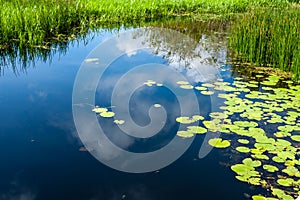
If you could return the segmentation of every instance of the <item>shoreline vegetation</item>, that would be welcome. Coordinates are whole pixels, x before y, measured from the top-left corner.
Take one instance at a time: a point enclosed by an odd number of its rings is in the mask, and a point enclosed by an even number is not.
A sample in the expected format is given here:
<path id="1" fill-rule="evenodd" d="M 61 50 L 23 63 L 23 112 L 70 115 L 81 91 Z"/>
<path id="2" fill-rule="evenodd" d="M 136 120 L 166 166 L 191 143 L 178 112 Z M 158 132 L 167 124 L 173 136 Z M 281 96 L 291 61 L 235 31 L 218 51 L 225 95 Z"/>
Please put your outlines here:
<path id="1" fill-rule="evenodd" d="M 299 42 L 300 13 L 299 0 L 175 0 L 62 0 L 0 0 L 2 7 L 0 11 L 0 56 L 12 54 L 18 48 L 18 56 L 24 51 L 34 52 L 38 49 L 52 50 L 60 44 L 64 44 L 71 40 L 83 37 L 91 30 L 102 28 L 134 27 L 148 25 L 157 21 L 181 18 L 197 21 L 215 19 L 228 21 L 232 24 L 229 33 L 229 47 L 235 53 L 242 56 L 242 61 L 264 65 L 268 64 L 280 69 L 293 72 L 296 79 L 300 79 Z M 25 53 L 25 57 L 31 56 Z"/>

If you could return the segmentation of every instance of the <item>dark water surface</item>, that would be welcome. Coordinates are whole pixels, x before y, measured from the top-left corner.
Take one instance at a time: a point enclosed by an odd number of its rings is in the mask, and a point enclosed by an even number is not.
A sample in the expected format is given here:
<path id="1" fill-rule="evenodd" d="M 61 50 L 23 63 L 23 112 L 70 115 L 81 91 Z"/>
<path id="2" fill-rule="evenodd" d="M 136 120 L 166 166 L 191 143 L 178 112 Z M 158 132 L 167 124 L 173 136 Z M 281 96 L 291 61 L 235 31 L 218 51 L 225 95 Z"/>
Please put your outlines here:
<path id="1" fill-rule="evenodd" d="M 7 200 L 99 200 L 113 200 L 117 199 L 140 200 L 179 200 L 183 199 L 196 200 L 218 200 L 247 199 L 243 193 L 252 194 L 249 185 L 241 183 L 235 179 L 235 175 L 229 168 L 219 163 L 230 161 L 229 156 L 224 156 L 225 151 L 216 149 L 210 152 L 205 158 L 199 159 L 198 154 L 204 135 L 197 136 L 188 150 L 180 158 L 170 165 L 154 172 L 136 174 L 121 172 L 110 168 L 100 162 L 84 149 L 76 130 L 72 114 L 72 94 L 73 86 L 77 72 L 91 50 L 97 46 L 100 42 L 115 35 L 114 33 L 102 32 L 86 45 L 82 42 L 77 45 L 70 46 L 65 55 L 54 55 L 51 62 L 36 61 L 35 67 L 30 67 L 24 72 L 20 72 L 16 75 L 10 68 L 5 69 L 0 79 L 0 176 L 0 200 Z M 165 107 L 170 118 L 165 125 L 159 136 L 146 139 L 137 140 L 133 145 L 127 146 L 122 143 L 122 137 L 125 141 L 130 136 L 122 134 L 116 125 L 105 125 L 107 121 L 112 123 L 113 119 L 99 119 L 99 123 L 103 125 L 107 133 L 120 134 L 120 138 L 109 137 L 119 146 L 134 152 L 148 152 L 158 149 L 167 144 L 175 137 L 178 125 L 173 116 L 180 116 L 180 112 L 173 107 L 179 104 L 176 96 L 165 88 L 155 89 L 143 86 L 134 93 L 130 102 L 131 117 L 141 126 L 149 124 L 148 110 L 153 103 L 158 103 Z M 136 65 L 151 62 L 163 64 L 168 64 L 169 57 L 164 57 L 159 53 L 166 51 L 160 49 L 156 55 L 142 50 L 132 55 L 124 55 L 110 66 L 105 73 L 99 83 L 95 99 L 96 105 L 108 107 L 110 103 L 111 88 L 121 76 Z M 202 115 L 206 115 L 211 107 L 211 101 L 206 97 L 198 95 Z M 178 70 L 196 85 L 200 80 L 189 70 Z M 220 76 L 231 81 L 230 73 L 220 72 Z M 178 53 L 170 47 L 171 54 L 175 60 Z M 218 59 L 224 57 L 224 51 L 218 51 Z M 206 36 L 202 35 L 204 41 Z M 206 52 L 210 52 L 209 48 Z"/>

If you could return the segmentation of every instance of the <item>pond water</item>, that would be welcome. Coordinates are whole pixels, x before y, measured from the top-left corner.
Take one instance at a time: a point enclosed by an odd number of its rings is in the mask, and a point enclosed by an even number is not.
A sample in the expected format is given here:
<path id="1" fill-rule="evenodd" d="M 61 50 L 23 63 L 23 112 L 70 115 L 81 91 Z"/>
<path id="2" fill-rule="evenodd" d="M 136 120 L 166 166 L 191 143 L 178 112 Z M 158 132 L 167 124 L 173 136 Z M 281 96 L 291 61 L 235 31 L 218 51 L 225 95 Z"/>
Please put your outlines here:
<path id="1" fill-rule="evenodd" d="M 183 138 L 176 135 L 179 130 L 185 130 L 189 124 L 179 123 L 178 117 L 200 115 L 207 119 L 211 119 L 210 112 L 221 112 L 220 106 L 224 105 L 224 99 L 217 98 L 222 92 L 207 86 L 207 94 L 200 92 L 201 88 L 189 90 L 190 85 L 199 87 L 206 83 L 227 82 L 231 84 L 235 81 L 230 65 L 224 64 L 227 58 L 226 39 L 218 33 L 210 35 L 200 33 L 199 40 L 195 43 L 194 39 L 178 32 L 157 28 L 122 30 L 118 32 L 101 31 L 87 36 L 88 44 L 81 40 L 78 44 L 70 45 L 65 54 L 53 54 L 50 61 L 35 61 L 35 65 L 17 73 L 8 67 L 3 70 L 0 79 L 0 127 L 0 161 L 0 199 L 44 200 L 59 199 L 86 200 L 107 199 L 128 199 L 132 200 L 145 199 L 179 199 L 251 199 L 252 194 L 268 194 L 264 189 L 241 182 L 235 178 L 236 174 L 230 169 L 231 165 L 238 163 L 248 156 L 237 154 L 234 150 L 235 146 L 222 149 L 212 148 L 207 144 L 210 134 L 219 137 L 218 133 L 197 134 L 191 138 Z M 95 130 L 95 123 L 95 119 L 107 138 L 114 143 L 116 147 L 142 156 L 132 160 L 130 156 L 118 160 L 119 154 L 94 137 L 104 137 Z M 148 152 L 156 152 L 170 146 L 166 152 L 154 154 L 154 165 L 143 156 Z M 96 107 L 109 109 L 103 113 L 115 115 L 113 117 L 102 117 L 92 111 Z M 230 134 L 231 143 L 237 142 Z M 203 125 L 201 121 L 192 125 Z M 177 82 L 186 80 L 189 84 Z M 177 153 L 176 144 L 181 151 Z"/>

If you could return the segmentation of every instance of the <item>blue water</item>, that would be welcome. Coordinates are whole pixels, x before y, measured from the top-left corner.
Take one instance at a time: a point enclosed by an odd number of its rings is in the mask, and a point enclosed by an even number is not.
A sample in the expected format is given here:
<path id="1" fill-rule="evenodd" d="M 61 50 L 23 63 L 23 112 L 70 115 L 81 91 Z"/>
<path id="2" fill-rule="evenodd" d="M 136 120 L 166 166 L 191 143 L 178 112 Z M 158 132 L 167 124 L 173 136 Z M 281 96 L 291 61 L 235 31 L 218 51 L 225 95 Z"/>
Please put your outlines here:
<path id="1" fill-rule="evenodd" d="M 137 174 L 122 172 L 112 169 L 95 159 L 89 152 L 79 150 L 83 146 L 76 130 L 72 113 L 72 91 L 77 72 L 87 56 L 102 41 L 114 36 L 114 33 L 106 32 L 101 32 L 86 44 L 82 43 L 71 45 L 65 55 L 55 54 L 50 62 L 37 61 L 35 67 L 31 67 L 17 75 L 9 68 L 5 69 L 4 73 L 0 78 L 0 179 L 0 200 L 7 200 L 78 200 L 113 200 L 118 199 L 141 200 L 178 200 L 185 199 L 222 200 L 246 199 L 244 193 L 253 193 L 249 185 L 238 182 L 229 167 L 223 166 L 218 162 L 227 162 L 229 158 L 224 155 L 224 151 L 214 150 L 201 160 L 197 157 L 204 135 L 197 136 L 188 150 L 180 158 L 170 165 L 162 169 L 152 172 Z M 142 126 L 149 123 L 148 111 L 153 103 L 158 103 L 165 107 L 169 116 L 167 122 L 159 134 L 148 139 L 136 139 L 121 132 L 116 125 L 108 126 L 106 122 L 112 122 L 112 119 L 99 119 L 99 123 L 104 125 L 104 129 L 115 134 L 119 134 L 119 138 L 107 136 L 120 147 L 127 148 L 133 152 L 147 152 L 156 150 L 168 144 L 175 136 L 179 125 L 175 121 L 174 116 L 180 115 L 179 110 L 173 110 L 173 106 L 178 104 L 178 100 L 174 94 L 165 88 L 153 88 L 145 86 L 135 91 L 130 102 L 130 109 L 132 118 L 138 124 Z M 109 106 L 111 87 L 115 84 L 113 75 L 121 76 L 136 65 L 147 62 L 166 64 L 166 59 L 145 51 L 141 51 L 133 56 L 124 56 L 114 63 L 107 69 L 99 83 L 95 100 L 96 105 Z M 198 100 L 202 103 L 201 114 L 205 115 L 209 111 L 206 97 L 197 96 Z M 123 146 L 122 139 L 127 140 L 128 138 L 135 141 L 131 146 Z M 104 88 L 103 82 L 110 82 Z"/>

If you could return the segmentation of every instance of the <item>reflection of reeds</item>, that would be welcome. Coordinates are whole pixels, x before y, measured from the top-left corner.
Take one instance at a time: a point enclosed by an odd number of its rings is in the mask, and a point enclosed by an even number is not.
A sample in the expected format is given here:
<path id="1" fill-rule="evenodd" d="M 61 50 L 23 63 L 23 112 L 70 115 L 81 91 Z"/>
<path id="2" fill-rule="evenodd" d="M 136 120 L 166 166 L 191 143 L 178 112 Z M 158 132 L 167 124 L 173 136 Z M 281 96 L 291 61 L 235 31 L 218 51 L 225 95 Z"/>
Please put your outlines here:
<path id="1" fill-rule="evenodd" d="M 241 54 L 240 59 L 244 62 L 250 62 L 265 66 L 270 65 L 285 71 L 290 71 L 294 73 L 296 80 L 300 78 L 300 7 L 291 7 L 287 9 L 257 9 L 241 16 L 235 21 L 231 28 L 231 34 L 229 44 L 235 53 Z"/>

